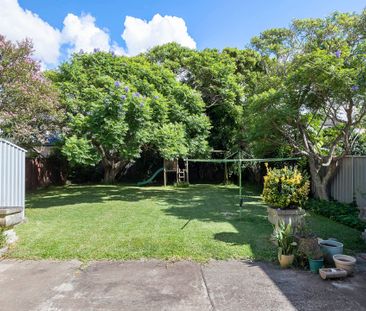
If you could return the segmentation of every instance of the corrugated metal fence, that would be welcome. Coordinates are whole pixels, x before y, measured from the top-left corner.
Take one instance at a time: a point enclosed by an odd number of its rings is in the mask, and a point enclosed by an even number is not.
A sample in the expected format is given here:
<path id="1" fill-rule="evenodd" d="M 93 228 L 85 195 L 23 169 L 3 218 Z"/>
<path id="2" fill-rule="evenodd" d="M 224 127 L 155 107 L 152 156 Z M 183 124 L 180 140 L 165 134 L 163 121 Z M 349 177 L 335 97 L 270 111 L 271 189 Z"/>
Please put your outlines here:
<path id="1" fill-rule="evenodd" d="M 25 194 L 25 150 L 5 140 L 0 139 L 0 208 L 8 208 L 21 207 L 24 212 Z"/>
<path id="2" fill-rule="evenodd" d="M 330 185 L 330 189 L 331 197 L 340 202 L 346 203 L 350 203 L 355 200 L 359 205 L 364 204 L 360 201 L 365 202 L 366 198 L 366 156 L 347 156 L 341 160 L 339 167 L 335 176 Z"/>

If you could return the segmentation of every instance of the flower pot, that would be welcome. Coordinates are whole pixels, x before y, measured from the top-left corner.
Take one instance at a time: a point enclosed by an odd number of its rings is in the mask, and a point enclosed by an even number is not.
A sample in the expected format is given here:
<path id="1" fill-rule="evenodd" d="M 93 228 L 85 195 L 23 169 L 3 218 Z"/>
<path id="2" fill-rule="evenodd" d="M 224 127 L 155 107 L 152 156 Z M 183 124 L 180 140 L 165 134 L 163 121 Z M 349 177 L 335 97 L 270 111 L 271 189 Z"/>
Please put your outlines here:
<path id="1" fill-rule="evenodd" d="M 281 268 L 287 268 L 291 266 L 294 260 L 294 255 L 279 255 L 279 261 Z"/>
<path id="2" fill-rule="evenodd" d="M 325 262 L 330 265 L 334 265 L 333 255 L 342 254 L 343 252 L 343 244 L 339 242 L 334 240 L 329 239 L 327 240 L 323 240 L 319 241 L 319 243 L 321 250 L 322 250 Z"/>
<path id="3" fill-rule="evenodd" d="M 347 275 L 352 275 L 354 270 L 354 265 L 355 267 L 356 260 L 354 257 L 340 254 L 338 254 L 333 256 L 333 259 L 335 263 L 336 268 L 338 268 L 343 269 L 347 271 Z"/>
<path id="4" fill-rule="evenodd" d="M 309 263 L 310 271 L 317 274 L 319 273 L 319 269 L 324 267 L 324 260 L 323 258 L 319 259 L 314 259 L 310 258 L 308 259 Z"/>
<path id="5" fill-rule="evenodd" d="M 300 208 L 290 209 L 278 209 L 271 207 L 267 207 L 268 217 L 269 222 L 273 224 L 275 227 L 275 231 L 281 221 L 282 222 L 288 225 L 291 221 L 291 226 L 295 229 L 299 226 L 303 224 L 304 220 L 305 212 L 304 210 Z"/>

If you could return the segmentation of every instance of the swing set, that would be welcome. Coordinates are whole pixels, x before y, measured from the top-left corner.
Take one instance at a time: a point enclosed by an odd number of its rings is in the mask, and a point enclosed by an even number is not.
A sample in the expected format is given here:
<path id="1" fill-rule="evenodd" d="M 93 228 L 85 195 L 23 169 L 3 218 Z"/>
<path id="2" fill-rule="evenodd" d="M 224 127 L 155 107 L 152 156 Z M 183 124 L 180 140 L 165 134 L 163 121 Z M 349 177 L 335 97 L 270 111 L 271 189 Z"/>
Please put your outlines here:
<path id="1" fill-rule="evenodd" d="M 244 200 L 243 194 L 242 177 L 242 169 L 244 163 L 263 163 L 275 162 L 292 161 L 302 159 L 298 157 L 290 158 L 266 158 L 258 159 L 242 158 L 242 152 L 240 151 L 236 153 L 238 153 L 238 158 L 234 159 L 224 158 L 226 159 L 185 159 L 186 166 L 185 168 L 187 172 L 187 178 L 186 182 L 189 183 L 188 175 L 189 167 L 189 162 L 196 163 L 221 163 L 225 164 L 225 170 L 228 163 L 238 163 L 238 172 L 239 194 L 239 210 L 240 218 L 242 218 L 242 211 Z M 231 157 L 236 154 L 235 152 Z"/>
<path id="2" fill-rule="evenodd" d="M 210 163 L 225 164 L 225 177 L 227 174 L 227 163 L 238 163 L 238 172 L 239 194 L 239 209 L 240 219 L 242 216 L 242 211 L 244 200 L 243 194 L 242 177 L 242 171 L 244 163 L 264 163 L 275 162 L 292 161 L 302 159 L 298 157 L 288 158 L 259 158 L 255 159 L 242 157 L 242 151 L 238 151 L 230 155 L 223 159 L 183 159 L 184 163 L 184 167 L 180 166 L 179 159 L 175 159 L 171 160 L 164 159 L 164 163 L 163 167 L 158 169 L 151 177 L 141 182 L 137 183 L 137 185 L 142 186 L 152 183 L 156 176 L 162 171 L 164 175 L 164 186 L 167 186 L 168 174 L 174 173 L 177 185 L 184 183 L 189 184 L 189 163 Z M 238 158 L 234 159 L 230 158 L 235 155 L 238 154 Z M 221 151 L 215 151 L 218 152 L 223 152 Z"/>

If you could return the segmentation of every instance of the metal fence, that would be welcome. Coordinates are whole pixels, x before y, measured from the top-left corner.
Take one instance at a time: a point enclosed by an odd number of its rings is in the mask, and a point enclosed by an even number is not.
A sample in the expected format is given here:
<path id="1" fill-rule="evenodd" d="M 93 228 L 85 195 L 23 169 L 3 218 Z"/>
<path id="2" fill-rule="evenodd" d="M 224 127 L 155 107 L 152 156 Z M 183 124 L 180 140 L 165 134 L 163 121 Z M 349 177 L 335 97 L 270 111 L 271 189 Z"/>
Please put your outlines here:
<path id="1" fill-rule="evenodd" d="M 26 151 L 12 143 L 2 139 L 0 139 L 0 209 L 17 208 L 22 208 L 22 213 L 24 216 L 25 192 L 25 155 Z"/>
<path id="2" fill-rule="evenodd" d="M 330 193 L 332 198 L 340 202 L 346 203 L 350 203 L 356 201 L 359 206 L 364 205 L 366 201 L 366 156 L 347 156 L 341 160 L 337 172 L 330 185 Z"/>

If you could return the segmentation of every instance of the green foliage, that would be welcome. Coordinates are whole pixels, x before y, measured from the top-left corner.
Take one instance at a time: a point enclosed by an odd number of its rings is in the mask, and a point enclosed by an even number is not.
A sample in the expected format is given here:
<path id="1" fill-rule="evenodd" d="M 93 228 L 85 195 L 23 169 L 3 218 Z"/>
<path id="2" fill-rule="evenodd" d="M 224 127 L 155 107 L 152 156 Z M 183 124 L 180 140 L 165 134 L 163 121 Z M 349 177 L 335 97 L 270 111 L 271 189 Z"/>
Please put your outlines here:
<path id="1" fill-rule="evenodd" d="M 33 59 L 32 55 L 33 51 L 32 43 L 28 40 L 13 43 L 0 34 L 0 134 L 10 139 L 20 145 L 27 148 L 33 148 L 41 145 L 47 142 L 51 135 L 54 135 L 60 128 L 60 124 L 63 118 L 62 110 L 58 103 L 58 94 L 44 74 L 41 70 L 39 63 Z"/>
<path id="2" fill-rule="evenodd" d="M 278 246 L 278 254 L 281 255 L 292 255 L 295 253 L 297 245 L 293 232 L 293 229 L 290 222 L 287 226 L 284 222 L 280 222 L 274 233 L 274 237 L 277 242 Z"/>
<path id="3" fill-rule="evenodd" d="M 88 140 L 82 137 L 80 138 L 74 135 L 67 138 L 64 145 L 62 149 L 62 153 L 68 158 L 71 164 L 76 165 L 80 164 L 86 166 L 96 164 L 100 158 L 93 150 L 93 147 Z"/>
<path id="4" fill-rule="evenodd" d="M 6 244 L 6 237 L 4 233 L 6 229 L 4 227 L 0 227 L 0 248 L 4 247 Z"/>
<path id="5" fill-rule="evenodd" d="M 252 39 L 252 46 L 261 54 L 267 74 L 258 76 L 256 91 L 247 99 L 243 116 L 247 127 L 247 141 L 256 155 L 260 156 L 266 153 L 276 153 L 281 148 L 307 157 L 317 194 L 324 199 L 329 199 L 325 190 L 334 173 L 338 160 L 346 154 L 350 154 L 357 135 L 365 125 L 366 107 L 366 65 L 365 61 L 366 51 L 365 37 L 366 33 L 366 9 L 361 14 L 349 13 L 335 13 L 325 19 L 312 19 L 294 20 L 289 28 L 273 29 L 266 30 L 259 36 Z"/>
<path id="6" fill-rule="evenodd" d="M 312 199 L 306 203 L 305 208 L 310 210 L 320 215 L 322 215 L 340 223 L 356 229 L 362 231 L 366 228 L 366 222 L 361 220 L 358 216 L 360 211 L 355 205 L 351 204 L 347 204 L 341 203 L 334 201 L 328 201 Z"/>
<path id="7" fill-rule="evenodd" d="M 310 188 L 310 184 L 307 178 L 304 177 L 300 171 L 296 168 L 285 167 L 280 169 L 278 168 L 269 168 L 266 163 L 267 174 L 264 178 L 264 186 L 262 195 L 265 202 L 271 206 L 274 207 L 283 209 L 290 208 L 302 207 L 308 198 Z"/>
<path id="8" fill-rule="evenodd" d="M 153 48 L 147 53 L 147 57 L 155 63 L 161 64 L 174 72 L 179 80 L 201 93 L 205 106 L 207 115 L 215 126 L 211 129 L 210 142 L 214 149 L 220 149 L 229 150 L 238 145 L 243 145 L 244 125 L 241 121 L 243 118 L 243 109 L 244 99 L 255 90 L 259 73 L 263 71 L 259 54 L 252 50 L 242 50 L 231 48 L 225 49 L 221 52 L 216 49 L 205 49 L 202 51 L 195 51 L 182 47 L 175 43 L 170 43 L 165 45 Z"/>
<path id="9" fill-rule="evenodd" d="M 62 64 L 56 72 L 51 72 L 50 76 L 61 91 L 62 100 L 67 112 L 67 128 L 63 153 L 74 163 L 90 165 L 97 163 L 101 160 L 105 170 L 105 180 L 113 181 L 118 172 L 128 163 L 140 156 L 142 148 L 147 147 L 157 150 L 162 157 L 170 158 L 204 154 L 209 148 L 207 141 L 210 127 L 209 119 L 204 114 L 204 104 L 199 94 L 186 85 L 181 84 L 170 70 L 149 62 L 145 57 L 118 57 L 109 53 L 98 52 L 91 54 L 74 54 L 70 61 Z"/>
<path id="10" fill-rule="evenodd" d="M 183 156 L 187 155 L 188 151 L 187 143 L 185 137 L 185 127 L 181 124 L 163 124 L 160 128 L 158 132 L 156 137 L 159 142 L 160 148 L 160 152 L 164 159 L 168 159 L 171 160 L 179 158 Z"/>

